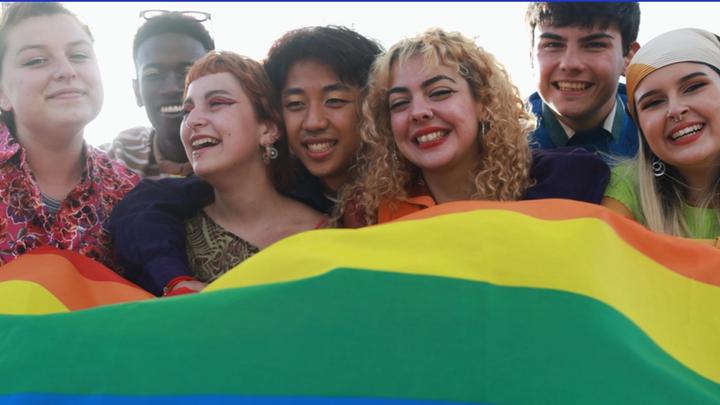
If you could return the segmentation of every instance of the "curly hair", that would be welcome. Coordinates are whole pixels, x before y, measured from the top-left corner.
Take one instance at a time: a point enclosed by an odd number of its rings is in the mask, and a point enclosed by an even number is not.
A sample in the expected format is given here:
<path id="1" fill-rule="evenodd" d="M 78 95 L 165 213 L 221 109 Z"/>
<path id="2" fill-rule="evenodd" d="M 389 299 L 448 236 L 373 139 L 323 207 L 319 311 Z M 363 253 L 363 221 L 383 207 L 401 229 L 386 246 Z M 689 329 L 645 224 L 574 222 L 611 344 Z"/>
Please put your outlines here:
<path id="1" fill-rule="evenodd" d="M 434 28 L 414 38 L 406 39 L 393 46 L 387 53 L 379 57 L 373 65 L 368 83 L 367 95 L 362 106 L 361 137 L 363 141 L 356 166 L 356 180 L 343 190 L 341 212 L 348 212 L 360 208 L 366 224 L 377 223 L 377 209 L 383 201 L 401 201 L 411 197 L 410 193 L 422 179 L 421 170 L 403 157 L 394 141 L 390 120 L 390 111 L 387 92 L 392 80 L 391 71 L 395 63 L 404 63 L 413 56 L 422 56 L 425 66 L 447 66 L 455 69 L 468 83 L 475 102 L 476 119 L 484 121 L 488 128 L 485 134 L 478 133 L 478 139 L 481 146 L 474 175 L 474 191 L 471 198 L 503 201 L 520 199 L 531 184 L 529 173 L 531 158 L 527 137 L 535 127 L 535 116 L 527 111 L 517 89 L 511 82 L 505 69 L 493 56 L 459 33 L 449 32 Z"/>

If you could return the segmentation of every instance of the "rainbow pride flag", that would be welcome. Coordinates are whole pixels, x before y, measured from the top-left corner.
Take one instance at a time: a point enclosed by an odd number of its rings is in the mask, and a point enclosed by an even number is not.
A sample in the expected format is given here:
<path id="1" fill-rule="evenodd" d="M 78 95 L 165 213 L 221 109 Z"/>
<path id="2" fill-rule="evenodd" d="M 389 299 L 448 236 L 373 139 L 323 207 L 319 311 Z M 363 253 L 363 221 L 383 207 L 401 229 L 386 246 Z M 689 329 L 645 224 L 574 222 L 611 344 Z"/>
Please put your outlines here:
<path id="1" fill-rule="evenodd" d="M 49 283 L 52 274 L 5 277 L 6 266 L 0 268 L 0 296 L 21 285 L 28 312 L 6 299 L 0 304 L 0 357 L 0 403 L 69 403 L 412 404 L 646 404 L 720 404 L 720 253 L 711 247 L 653 233 L 598 206 L 562 200 L 508 203 L 468 202 L 441 205 L 394 223 L 357 230 L 322 230 L 303 233 L 279 242 L 237 267 L 197 295 L 148 300 L 130 284 L 86 274 L 84 264 L 76 263 L 80 276 L 66 281 L 94 287 L 63 287 L 76 293 L 64 295 Z M 114 297 L 89 309 L 94 298 L 71 305 L 67 298 L 102 290 L 101 282 L 114 289 Z"/>

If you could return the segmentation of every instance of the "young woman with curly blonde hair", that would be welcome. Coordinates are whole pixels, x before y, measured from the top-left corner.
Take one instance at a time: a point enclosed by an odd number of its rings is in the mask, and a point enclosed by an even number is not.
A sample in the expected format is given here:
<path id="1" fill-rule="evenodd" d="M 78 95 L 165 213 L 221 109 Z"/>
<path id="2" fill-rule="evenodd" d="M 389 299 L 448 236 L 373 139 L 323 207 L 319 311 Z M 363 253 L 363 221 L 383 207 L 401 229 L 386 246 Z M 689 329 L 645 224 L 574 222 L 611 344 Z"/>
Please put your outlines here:
<path id="1" fill-rule="evenodd" d="M 480 199 L 502 201 L 554 197 L 599 202 L 608 177 L 608 169 L 598 158 L 584 151 L 563 149 L 533 154 L 528 147 L 527 136 L 534 129 L 535 119 L 525 108 L 516 87 L 512 84 L 506 71 L 493 56 L 459 33 L 447 33 L 439 29 L 431 29 L 417 37 L 403 40 L 375 61 L 368 84 L 367 95 L 362 107 L 363 119 L 361 134 L 363 144 L 359 153 L 355 179 L 343 192 L 342 214 L 345 226 L 357 226 L 386 222 L 432 205 L 451 201 Z"/>

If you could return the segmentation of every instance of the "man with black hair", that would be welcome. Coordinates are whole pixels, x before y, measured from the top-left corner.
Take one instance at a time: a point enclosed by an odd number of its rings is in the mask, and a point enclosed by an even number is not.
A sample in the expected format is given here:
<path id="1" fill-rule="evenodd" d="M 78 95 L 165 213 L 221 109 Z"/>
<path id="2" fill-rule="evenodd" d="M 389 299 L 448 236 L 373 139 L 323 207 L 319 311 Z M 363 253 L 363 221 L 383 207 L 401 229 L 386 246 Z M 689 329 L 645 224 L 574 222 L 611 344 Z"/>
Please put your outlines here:
<path id="1" fill-rule="evenodd" d="M 334 26 L 300 28 L 289 32 L 275 42 L 268 54 L 265 67 L 273 87 L 276 105 L 281 109 L 290 147 L 297 158 L 297 173 L 288 189 L 281 192 L 327 214 L 332 214 L 336 201 L 336 192 L 351 176 L 351 170 L 360 141 L 360 97 L 367 80 L 372 63 L 382 49 L 377 43 L 347 28 Z M 171 295 L 194 290 L 193 282 L 187 279 L 189 272 L 187 261 L 185 219 L 202 208 L 213 195 L 212 187 L 193 176 L 183 179 L 165 179 L 158 181 L 143 181 L 130 193 L 112 213 L 109 225 L 117 255 L 126 269 L 128 278 L 152 293 Z M 290 153 L 286 149 L 279 153 Z"/>
<path id="2" fill-rule="evenodd" d="M 111 143 L 103 147 L 113 159 L 121 161 L 133 171 L 146 178 L 158 178 L 170 175 L 186 175 L 192 172 L 179 136 L 182 117 L 182 99 L 186 74 L 192 63 L 214 48 L 214 41 L 200 21 L 204 18 L 210 18 L 206 13 L 196 12 L 163 12 L 158 15 L 154 13 L 137 31 L 133 44 L 133 56 L 137 78 L 133 80 L 133 86 L 138 106 L 145 107 L 146 113 L 152 125 L 151 128 L 138 126 L 121 132 Z"/>
<path id="3" fill-rule="evenodd" d="M 296 193 L 321 210 L 329 213 L 333 210 L 338 189 L 351 178 L 351 167 L 360 144 L 359 124 L 360 120 L 359 111 L 360 95 L 367 81 L 372 62 L 382 49 L 377 43 L 348 28 L 339 26 L 317 26 L 301 28 L 288 32 L 275 42 L 268 53 L 265 69 L 276 92 L 286 128 L 290 148 L 299 161 L 299 173 Z"/>
<path id="4" fill-rule="evenodd" d="M 540 149 L 550 149 L 565 146 L 580 146 L 588 150 L 598 152 L 608 161 L 610 156 L 619 157 L 633 157 L 637 151 L 638 145 L 637 128 L 625 110 L 626 95 L 625 86 L 617 82 L 640 45 L 636 41 L 639 28 L 640 10 L 637 2 L 612 3 L 558 2 L 531 2 L 528 7 L 526 18 L 531 36 L 533 64 L 538 79 L 538 92 L 530 96 L 529 103 L 539 122 L 538 128 L 531 136 L 531 146 Z"/>

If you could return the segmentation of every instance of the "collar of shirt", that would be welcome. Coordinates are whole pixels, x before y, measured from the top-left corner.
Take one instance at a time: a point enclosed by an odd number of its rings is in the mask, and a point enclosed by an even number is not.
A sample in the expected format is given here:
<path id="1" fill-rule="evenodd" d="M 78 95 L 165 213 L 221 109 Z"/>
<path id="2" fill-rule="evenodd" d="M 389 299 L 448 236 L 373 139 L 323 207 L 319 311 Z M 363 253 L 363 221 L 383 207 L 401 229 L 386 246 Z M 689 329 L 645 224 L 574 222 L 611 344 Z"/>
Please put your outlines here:
<path id="1" fill-rule="evenodd" d="M 617 99 L 611 111 L 604 121 L 602 127 L 610 133 L 612 133 L 614 118 L 615 118 L 618 101 Z M 558 118 L 558 122 L 563 129 L 568 139 L 572 138 L 575 134 L 577 132 L 566 125 L 560 120 Z"/>
<path id="2" fill-rule="evenodd" d="M 554 113 L 547 104 L 543 103 L 542 106 L 541 118 L 552 143 L 557 147 L 566 146 L 569 140 L 576 132 L 565 125 L 556 117 Z M 616 95 L 616 101 L 613 108 L 610 113 L 603 122 L 603 128 L 610 132 L 614 141 L 618 142 L 622 136 L 622 130 L 626 115 L 624 111 L 624 105 L 622 99 Z"/>
<path id="3" fill-rule="evenodd" d="M 26 167 L 25 156 L 24 149 L 10 132 L 6 124 L 0 122 L 0 165 L 5 164 L 15 156 L 19 154 L 18 163 L 19 168 Z M 81 182 L 88 178 L 97 178 L 96 168 L 97 150 L 83 141 L 83 152 L 84 166 L 81 178 Z"/>

